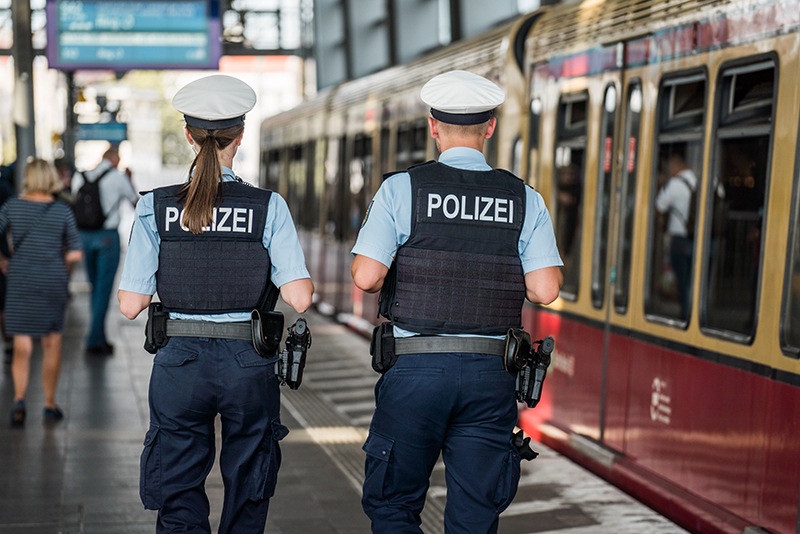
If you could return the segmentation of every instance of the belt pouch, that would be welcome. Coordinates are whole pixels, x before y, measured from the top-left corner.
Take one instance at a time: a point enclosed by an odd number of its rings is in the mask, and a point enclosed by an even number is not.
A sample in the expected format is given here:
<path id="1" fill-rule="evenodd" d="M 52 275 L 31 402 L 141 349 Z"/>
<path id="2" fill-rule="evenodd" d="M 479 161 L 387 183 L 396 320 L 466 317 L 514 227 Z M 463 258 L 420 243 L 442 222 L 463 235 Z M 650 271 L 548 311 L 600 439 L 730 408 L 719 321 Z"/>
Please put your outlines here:
<path id="1" fill-rule="evenodd" d="M 516 328 L 510 328 L 507 332 L 505 349 L 504 362 L 505 369 L 511 374 L 514 375 L 521 370 L 527 365 L 530 358 L 532 348 L 530 336 L 527 332 L 522 329 Z"/>
<path id="2" fill-rule="evenodd" d="M 283 332 L 284 320 L 282 312 L 270 311 L 253 310 L 251 314 L 251 327 L 252 341 L 254 348 L 258 354 L 265 357 L 269 357 L 275 355 L 279 349 Z"/>
<path id="3" fill-rule="evenodd" d="M 151 354 L 156 354 L 157 350 L 167 344 L 168 340 L 166 333 L 166 324 L 168 317 L 168 313 L 163 310 L 163 306 L 161 302 L 151 302 L 148 307 L 148 318 L 146 323 L 145 332 L 146 340 L 145 338 L 144 349 Z"/>
<path id="4" fill-rule="evenodd" d="M 370 345 L 371 362 L 373 370 L 381 374 L 386 372 L 395 364 L 397 357 L 395 353 L 395 339 L 393 333 L 393 323 L 386 322 L 374 327 L 372 338 Z"/>

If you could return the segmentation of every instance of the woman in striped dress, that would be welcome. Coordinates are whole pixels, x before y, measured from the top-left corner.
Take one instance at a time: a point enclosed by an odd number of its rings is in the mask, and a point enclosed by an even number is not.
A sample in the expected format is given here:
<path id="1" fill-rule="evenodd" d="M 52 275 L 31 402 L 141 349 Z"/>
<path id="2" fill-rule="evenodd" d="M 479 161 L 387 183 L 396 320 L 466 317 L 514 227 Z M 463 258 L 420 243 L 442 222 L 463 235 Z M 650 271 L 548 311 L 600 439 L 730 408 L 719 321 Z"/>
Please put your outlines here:
<path id="1" fill-rule="evenodd" d="M 64 417 L 55 400 L 61 360 L 62 333 L 68 296 L 68 265 L 80 261 L 82 255 L 78 230 L 70 207 L 53 197 L 62 187 L 53 167 L 43 160 L 35 159 L 25 167 L 22 195 L 6 202 L 0 209 L 0 234 L 10 231 L 13 254 L 7 266 L 6 323 L 7 331 L 14 339 L 12 374 L 14 386 L 14 404 L 11 414 L 11 425 L 22 426 L 26 418 L 25 397 L 29 380 L 30 364 L 34 338 L 41 338 L 44 356 L 42 370 L 45 420 L 58 421 Z"/>

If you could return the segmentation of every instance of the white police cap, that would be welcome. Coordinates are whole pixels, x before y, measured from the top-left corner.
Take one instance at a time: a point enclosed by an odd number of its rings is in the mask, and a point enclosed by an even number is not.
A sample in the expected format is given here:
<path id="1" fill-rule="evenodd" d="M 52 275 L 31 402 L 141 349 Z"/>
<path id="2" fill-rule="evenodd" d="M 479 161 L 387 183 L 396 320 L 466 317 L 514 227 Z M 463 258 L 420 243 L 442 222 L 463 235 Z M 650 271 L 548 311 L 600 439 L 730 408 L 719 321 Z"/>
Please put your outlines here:
<path id="1" fill-rule="evenodd" d="M 423 87 L 420 94 L 421 100 L 431 108 L 431 115 L 436 119 L 445 123 L 466 125 L 486 122 L 493 116 L 493 112 L 505 99 L 505 92 L 488 79 L 473 73 L 461 70 L 454 70 L 436 76 L 427 82 Z"/>
<path id="2" fill-rule="evenodd" d="M 256 101 L 256 95 L 253 89 L 246 83 L 236 78 L 225 75 L 212 75 L 189 83 L 178 91 L 172 101 L 174 107 L 185 116 L 186 125 L 211 130 L 230 128 L 243 123 L 245 114 L 254 108 Z"/>

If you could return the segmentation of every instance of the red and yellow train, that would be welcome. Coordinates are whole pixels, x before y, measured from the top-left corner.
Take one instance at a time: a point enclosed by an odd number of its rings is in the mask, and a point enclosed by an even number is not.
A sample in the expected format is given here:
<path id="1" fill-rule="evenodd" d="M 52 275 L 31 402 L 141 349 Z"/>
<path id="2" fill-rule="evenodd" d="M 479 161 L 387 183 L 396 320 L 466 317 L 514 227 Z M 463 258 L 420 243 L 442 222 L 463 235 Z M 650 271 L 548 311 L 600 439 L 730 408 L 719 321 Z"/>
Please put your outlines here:
<path id="1" fill-rule="evenodd" d="M 539 407 L 521 412 L 520 425 L 537 438 L 606 477 L 683 526 L 694 532 L 800 531 L 800 129 L 800 10 L 794 0 L 586 0 L 530 13 L 471 40 L 456 43 L 409 63 L 340 85 L 261 125 L 262 185 L 277 190 L 287 199 L 297 222 L 317 289 L 317 308 L 366 331 L 377 319 L 377 297 L 357 291 L 349 277 L 350 254 L 363 214 L 384 173 L 436 158 L 426 127 L 428 112 L 418 97 L 420 87 L 433 75 L 458 67 L 490 77 L 507 90 L 507 101 L 498 111 L 498 131 L 485 150 L 490 163 L 514 172 L 541 192 L 551 212 L 564 265 L 565 282 L 558 300 L 548 307 L 526 305 L 523 325 L 536 337 L 555 336 L 556 350 Z M 668 240 L 653 202 L 666 173 L 666 159 L 679 151 L 698 179 L 689 309 L 683 309 L 668 255 Z"/>

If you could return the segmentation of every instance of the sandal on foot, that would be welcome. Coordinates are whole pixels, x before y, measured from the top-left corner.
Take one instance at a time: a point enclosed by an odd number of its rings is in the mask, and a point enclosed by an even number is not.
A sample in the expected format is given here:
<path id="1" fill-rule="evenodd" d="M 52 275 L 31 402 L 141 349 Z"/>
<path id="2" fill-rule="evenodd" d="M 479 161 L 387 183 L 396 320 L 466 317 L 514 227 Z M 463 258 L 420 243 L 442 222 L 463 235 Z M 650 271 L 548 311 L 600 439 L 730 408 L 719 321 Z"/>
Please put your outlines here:
<path id="1" fill-rule="evenodd" d="M 24 400 L 20 400 L 15 403 L 10 415 L 11 425 L 14 427 L 19 427 L 23 426 L 25 422 L 26 414 L 25 404 Z"/>
<path id="2" fill-rule="evenodd" d="M 63 419 L 64 415 L 60 408 L 56 406 L 52 408 L 46 406 L 43 411 L 45 420 L 48 421 L 59 421 Z"/>

